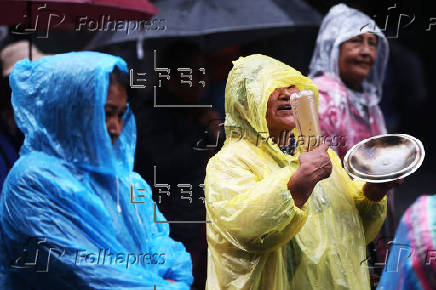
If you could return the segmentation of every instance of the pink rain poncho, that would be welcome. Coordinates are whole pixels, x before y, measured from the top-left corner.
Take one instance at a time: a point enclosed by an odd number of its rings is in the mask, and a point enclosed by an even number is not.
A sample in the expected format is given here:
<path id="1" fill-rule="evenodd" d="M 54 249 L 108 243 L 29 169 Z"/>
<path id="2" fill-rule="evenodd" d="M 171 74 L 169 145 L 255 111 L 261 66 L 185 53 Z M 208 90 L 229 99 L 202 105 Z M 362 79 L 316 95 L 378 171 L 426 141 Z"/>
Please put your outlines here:
<path id="1" fill-rule="evenodd" d="M 381 98 L 383 80 L 386 68 L 389 50 L 386 38 L 371 18 L 357 10 L 349 8 L 344 4 L 338 4 L 332 8 L 323 20 L 318 36 L 315 50 L 310 65 L 310 74 L 319 91 L 319 116 L 321 128 L 324 135 L 337 137 L 337 146 L 331 146 L 343 160 L 347 151 L 355 144 L 362 140 L 375 135 L 386 133 L 386 129 L 384 119 L 378 104 Z M 362 84 L 363 92 L 359 92 L 345 86 L 339 75 L 338 61 L 341 44 L 349 39 L 366 32 L 371 32 L 377 35 L 378 41 L 376 61 L 369 75 Z"/>
<path id="2" fill-rule="evenodd" d="M 370 17 L 355 9 L 350 8 L 344 4 L 339 4 L 330 9 L 322 22 L 317 39 L 316 45 L 310 65 L 310 76 L 318 87 L 319 93 L 319 119 L 323 135 L 332 137 L 332 144 L 329 144 L 338 154 L 342 161 L 349 149 L 362 140 L 373 136 L 387 133 L 383 115 L 378 104 L 381 98 L 383 81 L 386 69 L 389 52 L 389 46 L 386 38 Z M 362 84 L 362 91 L 357 91 L 347 87 L 340 77 L 338 64 L 341 44 L 351 38 L 367 32 L 374 33 L 377 37 L 377 51 L 376 60 L 369 74 Z M 388 209 L 386 221 L 374 245 L 370 246 L 376 248 L 376 253 L 370 263 L 384 263 L 387 247 L 386 242 L 393 237 L 394 229 L 394 207 L 393 194 L 388 193 Z"/>

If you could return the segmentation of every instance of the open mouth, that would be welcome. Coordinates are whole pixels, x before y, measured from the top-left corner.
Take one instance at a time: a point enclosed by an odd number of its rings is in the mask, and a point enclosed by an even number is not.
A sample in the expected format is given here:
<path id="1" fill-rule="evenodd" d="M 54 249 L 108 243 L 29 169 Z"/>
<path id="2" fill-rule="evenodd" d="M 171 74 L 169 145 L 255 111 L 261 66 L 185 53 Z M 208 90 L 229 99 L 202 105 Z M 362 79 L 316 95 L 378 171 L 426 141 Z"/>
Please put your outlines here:
<path id="1" fill-rule="evenodd" d="M 282 117 L 287 117 L 292 116 L 292 108 L 290 104 L 282 104 L 284 105 L 279 105 L 277 109 L 277 116 Z"/>
<path id="2" fill-rule="evenodd" d="M 281 105 L 278 107 L 278 111 L 285 110 L 292 110 L 292 109 L 291 105 Z"/>

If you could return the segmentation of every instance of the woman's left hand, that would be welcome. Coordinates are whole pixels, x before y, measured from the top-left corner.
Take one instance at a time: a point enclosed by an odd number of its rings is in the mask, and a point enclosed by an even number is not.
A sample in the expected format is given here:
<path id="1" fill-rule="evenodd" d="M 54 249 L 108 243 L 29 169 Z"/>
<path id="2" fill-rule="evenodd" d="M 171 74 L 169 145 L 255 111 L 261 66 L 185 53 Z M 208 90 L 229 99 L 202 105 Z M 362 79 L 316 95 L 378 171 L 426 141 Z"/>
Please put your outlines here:
<path id="1" fill-rule="evenodd" d="M 364 186 L 363 188 L 364 194 L 366 197 L 372 201 L 380 201 L 386 194 L 389 190 L 399 185 L 404 183 L 404 179 L 399 179 L 390 182 L 382 183 L 371 183 L 367 182 Z"/>

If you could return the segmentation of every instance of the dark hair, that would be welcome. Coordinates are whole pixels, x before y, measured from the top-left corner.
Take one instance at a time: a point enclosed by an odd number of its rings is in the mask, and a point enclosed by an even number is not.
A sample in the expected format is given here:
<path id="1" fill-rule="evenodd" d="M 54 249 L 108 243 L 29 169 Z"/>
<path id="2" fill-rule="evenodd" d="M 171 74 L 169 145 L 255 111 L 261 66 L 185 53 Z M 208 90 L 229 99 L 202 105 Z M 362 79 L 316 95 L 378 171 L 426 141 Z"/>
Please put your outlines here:
<path id="1" fill-rule="evenodd" d="M 129 82 L 129 75 L 126 73 L 122 71 L 121 71 L 116 65 L 110 75 L 110 83 L 109 85 L 115 84 L 119 84 L 120 85 L 126 89 L 126 91 L 128 91 L 130 87 Z"/>
<path id="2" fill-rule="evenodd" d="M 127 102 L 130 103 L 131 99 L 132 91 L 130 87 L 130 83 L 129 76 L 126 72 L 122 71 L 121 71 L 116 65 L 110 75 L 110 79 L 109 86 L 114 85 L 112 84 L 117 84 L 121 86 L 126 90 L 127 96 Z"/>
<path id="3" fill-rule="evenodd" d="M 11 89 L 9 85 L 9 76 L 5 76 L 0 78 L 0 111 L 7 110 L 12 110 L 11 99 L 12 90 Z"/>

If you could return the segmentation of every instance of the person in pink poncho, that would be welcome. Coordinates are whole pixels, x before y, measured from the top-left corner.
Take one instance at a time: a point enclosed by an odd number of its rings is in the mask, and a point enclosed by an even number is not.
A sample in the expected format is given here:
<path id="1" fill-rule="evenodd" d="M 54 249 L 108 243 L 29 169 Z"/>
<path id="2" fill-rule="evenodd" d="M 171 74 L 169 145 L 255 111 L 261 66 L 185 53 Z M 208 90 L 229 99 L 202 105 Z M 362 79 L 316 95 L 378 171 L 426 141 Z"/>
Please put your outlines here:
<path id="1" fill-rule="evenodd" d="M 330 136 L 332 141 L 330 145 L 338 154 L 342 161 L 349 149 L 362 140 L 377 135 L 387 133 L 383 115 L 378 104 L 381 98 L 383 81 L 388 59 L 389 49 L 387 39 L 372 19 L 360 11 L 350 8 L 344 4 L 338 4 L 331 8 L 321 24 L 313 56 L 310 65 L 310 76 L 319 89 L 319 118 L 323 136 Z M 386 221 L 375 242 L 370 249 L 371 260 L 369 264 L 381 263 L 385 262 L 386 244 L 393 236 L 395 228 L 393 214 L 394 210 L 392 192 L 388 196 L 388 211 Z"/>

